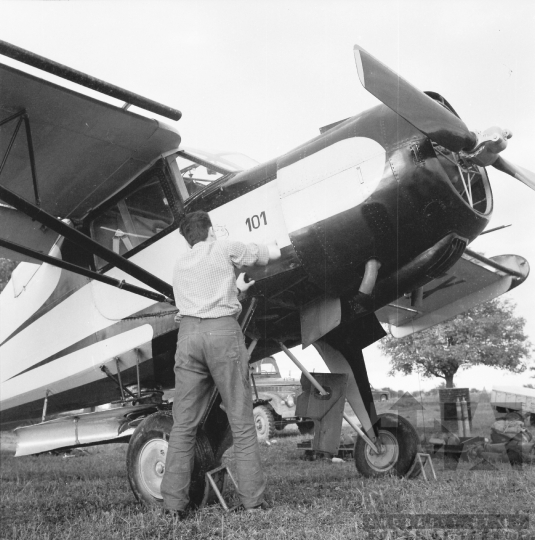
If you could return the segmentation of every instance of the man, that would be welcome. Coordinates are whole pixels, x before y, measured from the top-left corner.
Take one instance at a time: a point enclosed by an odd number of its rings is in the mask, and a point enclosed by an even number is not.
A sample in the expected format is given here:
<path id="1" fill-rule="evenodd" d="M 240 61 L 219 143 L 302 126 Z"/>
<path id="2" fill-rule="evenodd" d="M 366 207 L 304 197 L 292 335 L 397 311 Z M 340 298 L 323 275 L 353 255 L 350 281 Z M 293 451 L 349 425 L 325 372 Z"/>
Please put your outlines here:
<path id="1" fill-rule="evenodd" d="M 240 498 L 245 510 L 264 509 L 265 480 L 260 459 L 258 442 L 253 417 L 252 395 L 249 380 L 248 355 L 237 319 L 241 309 L 235 275 L 235 267 L 263 265 L 280 257 L 280 251 L 276 245 L 245 244 L 227 239 L 216 239 L 209 216 L 206 212 L 198 211 L 186 215 L 179 228 L 191 249 L 179 257 L 174 268 L 173 285 L 176 305 L 182 317 L 179 330 L 175 360 L 175 394 L 173 406 L 174 423 L 170 436 L 164 477 L 161 486 L 164 508 L 183 518 L 189 501 L 188 495 L 194 456 L 194 449 L 197 427 L 206 408 L 214 382 L 220 394 L 232 429 Z M 255 282 L 246 283 L 240 275 L 240 286 L 243 291 Z"/>

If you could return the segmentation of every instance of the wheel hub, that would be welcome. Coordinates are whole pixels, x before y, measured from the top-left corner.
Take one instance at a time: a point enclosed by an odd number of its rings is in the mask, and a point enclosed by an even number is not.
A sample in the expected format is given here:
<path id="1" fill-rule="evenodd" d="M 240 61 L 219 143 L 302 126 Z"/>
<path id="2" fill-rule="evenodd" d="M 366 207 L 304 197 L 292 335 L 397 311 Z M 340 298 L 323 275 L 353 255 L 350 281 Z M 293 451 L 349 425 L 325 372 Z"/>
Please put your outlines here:
<path id="1" fill-rule="evenodd" d="M 379 472 L 383 472 L 392 468 L 397 462 L 399 455 L 399 448 L 398 443 L 394 435 L 386 431 L 380 431 L 378 439 L 376 443 L 379 451 L 378 453 L 368 446 L 366 447 L 365 456 L 370 467 Z"/>
<path id="2" fill-rule="evenodd" d="M 141 479 L 147 489 L 154 498 L 162 499 L 160 487 L 165 470 L 165 462 L 168 445 L 167 441 L 160 439 L 154 439 L 149 441 L 144 445 L 139 454 L 139 469 L 141 473 Z"/>

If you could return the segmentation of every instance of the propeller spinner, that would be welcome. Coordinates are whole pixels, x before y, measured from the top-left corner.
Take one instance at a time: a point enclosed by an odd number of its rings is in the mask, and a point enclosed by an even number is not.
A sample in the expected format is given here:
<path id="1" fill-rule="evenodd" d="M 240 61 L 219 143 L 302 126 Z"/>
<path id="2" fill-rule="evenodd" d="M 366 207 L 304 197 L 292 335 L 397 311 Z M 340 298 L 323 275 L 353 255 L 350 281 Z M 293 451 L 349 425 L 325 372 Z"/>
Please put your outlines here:
<path id="1" fill-rule="evenodd" d="M 355 45 L 354 54 L 360 81 L 366 90 L 428 137 L 437 144 L 454 153 L 458 153 L 461 158 L 476 165 L 485 167 L 490 165 L 522 182 L 535 191 L 535 174 L 507 161 L 499 155 L 507 146 L 507 142 L 512 136 L 511 132 L 494 126 L 482 132 L 471 132 L 463 121 L 449 110 L 402 78 L 359 46 Z"/>

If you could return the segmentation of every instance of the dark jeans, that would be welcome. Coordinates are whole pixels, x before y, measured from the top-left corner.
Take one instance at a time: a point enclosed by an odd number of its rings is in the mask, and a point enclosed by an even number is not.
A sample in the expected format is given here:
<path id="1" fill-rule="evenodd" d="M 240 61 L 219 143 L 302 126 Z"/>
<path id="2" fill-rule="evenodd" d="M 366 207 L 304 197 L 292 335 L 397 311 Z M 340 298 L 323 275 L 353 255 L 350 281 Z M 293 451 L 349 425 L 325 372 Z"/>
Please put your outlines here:
<path id="1" fill-rule="evenodd" d="M 172 510 L 184 510 L 188 503 L 191 474 L 193 469 L 194 449 L 197 427 L 207 406 L 214 383 L 220 393 L 232 430 L 240 499 L 245 508 L 261 505 L 266 482 L 262 469 L 256 432 L 253 416 L 252 395 L 249 378 L 248 357 L 240 327 L 234 317 L 224 317 L 213 319 L 202 319 L 191 317 L 184 317 L 181 322 L 175 359 L 175 394 L 173 406 L 173 416 L 174 422 L 170 437 L 166 460 L 165 472 L 161 487 L 165 508 Z"/>

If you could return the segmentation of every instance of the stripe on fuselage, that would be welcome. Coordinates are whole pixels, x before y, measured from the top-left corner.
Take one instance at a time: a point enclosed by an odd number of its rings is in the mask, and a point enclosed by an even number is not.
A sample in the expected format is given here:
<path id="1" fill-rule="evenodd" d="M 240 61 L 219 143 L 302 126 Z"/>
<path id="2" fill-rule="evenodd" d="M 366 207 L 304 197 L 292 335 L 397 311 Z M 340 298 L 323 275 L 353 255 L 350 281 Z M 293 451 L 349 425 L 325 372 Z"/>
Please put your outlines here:
<path id="1" fill-rule="evenodd" d="M 375 190 L 383 176 L 386 159 L 386 151 L 379 143 L 372 139 L 364 137 L 353 137 L 341 140 L 305 158 L 280 169 L 278 173 L 278 183 L 282 205 L 282 209 L 288 232 L 291 233 L 317 223 L 355 207 L 364 202 Z"/>
<path id="2" fill-rule="evenodd" d="M 2 411 L 45 396 L 46 389 L 51 389 L 54 394 L 106 377 L 100 370 L 99 366 L 106 361 L 121 355 L 135 348 L 151 342 L 153 335 L 153 328 L 149 323 L 93 344 L 82 349 L 77 350 L 41 367 L 23 374 L 2 384 Z"/>

